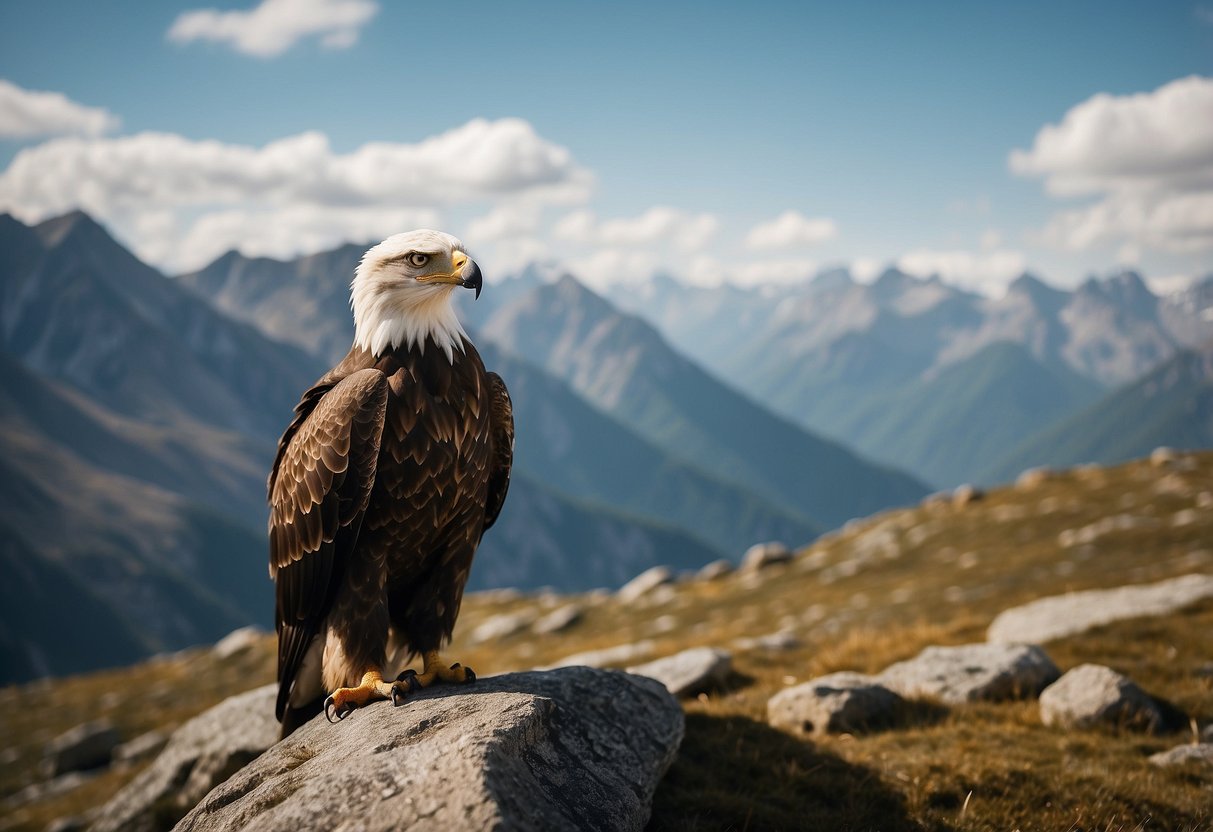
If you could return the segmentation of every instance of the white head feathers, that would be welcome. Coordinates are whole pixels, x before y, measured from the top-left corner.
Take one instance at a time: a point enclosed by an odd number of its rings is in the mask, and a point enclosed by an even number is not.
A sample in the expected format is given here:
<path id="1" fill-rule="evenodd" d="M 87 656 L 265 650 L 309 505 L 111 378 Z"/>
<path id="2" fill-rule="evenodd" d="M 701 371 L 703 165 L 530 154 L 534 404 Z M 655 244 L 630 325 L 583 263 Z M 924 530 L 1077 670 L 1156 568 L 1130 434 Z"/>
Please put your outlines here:
<path id="1" fill-rule="evenodd" d="M 355 324 L 355 344 L 378 356 L 392 348 L 416 346 L 424 352 L 426 339 L 432 339 L 453 364 L 455 348 L 463 352 L 463 341 L 467 336 L 458 320 L 451 302 L 451 294 L 457 284 L 450 282 L 423 282 L 424 278 L 458 273 L 460 261 L 467 261 L 461 241 L 447 233 L 424 229 L 394 235 L 368 250 L 362 258 L 351 284 L 351 302 Z"/>

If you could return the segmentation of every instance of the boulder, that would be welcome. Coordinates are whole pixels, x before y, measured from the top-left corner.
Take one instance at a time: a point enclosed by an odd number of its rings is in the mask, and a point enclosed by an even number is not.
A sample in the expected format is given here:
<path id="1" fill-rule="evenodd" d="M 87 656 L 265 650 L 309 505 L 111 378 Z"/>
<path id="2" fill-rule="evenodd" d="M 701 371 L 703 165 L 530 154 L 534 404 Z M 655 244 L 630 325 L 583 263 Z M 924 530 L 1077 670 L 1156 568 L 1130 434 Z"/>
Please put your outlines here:
<path id="1" fill-rule="evenodd" d="M 1025 470 L 1018 476 L 1015 482 L 1015 487 L 1022 490 L 1030 490 L 1036 488 L 1054 477 L 1054 472 L 1050 469 L 1046 467 L 1037 467 Z"/>
<path id="2" fill-rule="evenodd" d="M 258 627 L 248 626 L 233 631 L 216 643 L 213 648 L 214 655 L 221 660 L 229 659 L 248 651 L 265 638 L 265 634 Z"/>
<path id="3" fill-rule="evenodd" d="M 44 773 L 49 777 L 56 777 L 71 772 L 84 771 L 108 765 L 112 758 L 114 750 L 119 744 L 120 738 L 114 726 L 107 720 L 95 720 L 78 725 L 50 741 L 44 749 Z"/>
<path id="4" fill-rule="evenodd" d="M 631 603 L 650 593 L 658 587 L 671 584 L 674 579 L 674 573 L 667 566 L 655 566 L 641 573 L 625 584 L 617 591 L 616 596 L 621 603 Z"/>
<path id="5" fill-rule="evenodd" d="M 673 696 L 685 696 L 697 694 L 723 682 L 732 670 L 732 657 L 727 651 L 706 647 L 693 648 L 641 665 L 628 668 L 626 672 L 660 681 Z"/>
<path id="6" fill-rule="evenodd" d="M 791 562 L 794 553 L 782 542 L 769 542 L 756 544 L 747 549 L 742 559 L 741 567 L 743 571 L 757 571 L 776 564 Z"/>
<path id="7" fill-rule="evenodd" d="M 537 634 L 544 635 L 561 632 L 569 628 L 579 621 L 583 615 L 583 610 L 578 604 L 566 604 L 541 617 L 532 625 L 532 631 Z"/>
<path id="8" fill-rule="evenodd" d="M 774 727 L 805 735 L 822 735 L 834 733 L 855 733 L 887 727 L 893 724 L 905 705 L 903 698 L 883 686 L 875 677 L 853 672 L 837 672 L 784 690 L 772 697 L 767 704 L 768 722 Z"/>
<path id="9" fill-rule="evenodd" d="M 517 673 L 481 679 L 471 686 L 440 685 L 410 697 L 400 708 L 383 701 L 358 710 L 334 726 L 317 717 L 215 789 L 176 826 L 179 831 L 254 829 L 264 832 L 354 828 L 365 831 L 408 829 L 642 829 L 647 822 L 656 785 L 675 755 L 685 729 L 682 708 L 659 683 L 621 673 L 582 667 L 557 671 Z"/>
<path id="10" fill-rule="evenodd" d="M 1149 761 L 1157 766 L 1168 766 L 1183 765 L 1190 762 L 1213 766 L 1213 743 L 1205 743 L 1181 745 L 1164 752 L 1160 752 L 1150 756 Z"/>
<path id="11" fill-rule="evenodd" d="M 1078 592 L 1044 598 L 1001 612 L 987 630 L 987 640 L 994 643 L 1039 643 L 1081 633 L 1098 626 L 1125 619 L 1169 614 L 1198 601 L 1213 596 L 1213 574 L 1191 574 L 1151 584 Z"/>
<path id="12" fill-rule="evenodd" d="M 643 640 L 638 642 L 585 651 L 567 656 L 548 666 L 538 669 L 547 670 L 573 666 L 582 666 L 599 668 L 622 664 L 651 655 L 655 646 L 652 640 Z"/>
<path id="13" fill-rule="evenodd" d="M 784 629 L 760 636 L 735 638 L 731 643 L 732 647 L 739 650 L 764 650 L 774 652 L 779 652 L 797 649 L 802 645 L 802 641 L 795 631 L 790 629 Z"/>
<path id="14" fill-rule="evenodd" d="M 477 644 L 500 639 L 516 634 L 531 624 L 535 619 L 535 615 L 530 609 L 515 613 L 502 613 L 491 616 L 473 629 L 468 638 L 469 644 Z"/>
<path id="15" fill-rule="evenodd" d="M 162 731 L 152 730 L 116 747 L 113 756 L 114 762 L 127 763 L 138 762 L 159 753 L 167 743 L 168 737 Z"/>
<path id="16" fill-rule="evenodd" d="M 718 559 L 707 564 L 697 571 L 696 576 L 696 580 L 707 581 L 716 580 L 730 574 L 736 570 L 731 562 L 725 559 Z"/>
<path id="17" fill-rule="evenodd" d="M 1100 726 L 1157 732 L 1173 728 L 1176 721 L 1158 702 L 1129 679 L 1108 667 L 1092 664 L 1083 664 L 1069 671 L 1042 692 L 1040 698 L 1041 721 L 1046 725 L 1064 728 L 1090 728 Z"/>
<path id="18" fill-rule="evenodd" d="M 999 700 L 1033 697 L 1060 675 L 1056 666 L 1039 647 L 1031 645 L 1005 645 L 972 644 L 952 647 L 931 646 L 924 649 L 916 658 L 891 665 L 876 678 L 884 686 L 906 698 L 934 698 L 951 705 L 980 700 Z"/>
<path id="19" fill-rule="evenodd" d="M 168 829 L 212 789 L 258 756 L 278 740 L 279 727 L 273 712 L 278 685 L 272 684 L 230 698 L 190 720 L 172 734 L 164 750 L 155 761 L 102 807 L 91 830 L 95 832 L 150 832 Z"/>
<path id="20" fill-rule="evenodd" d="M 978 487 L 971 484 L 963 484 L 954 489 L 951 496 L 953 507 L 962 508 L 985 497 L 984 491 Z"/>

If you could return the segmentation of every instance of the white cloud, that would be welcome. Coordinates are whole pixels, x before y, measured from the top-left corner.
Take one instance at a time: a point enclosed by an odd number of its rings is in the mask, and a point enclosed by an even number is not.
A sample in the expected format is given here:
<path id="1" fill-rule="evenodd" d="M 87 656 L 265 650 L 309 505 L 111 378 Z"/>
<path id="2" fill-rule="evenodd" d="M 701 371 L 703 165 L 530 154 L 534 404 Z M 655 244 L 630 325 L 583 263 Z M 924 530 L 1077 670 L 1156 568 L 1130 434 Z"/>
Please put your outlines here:
<path id="1" fill-rule="evenodd" d="M 85 106 L 72 101 L 61 93 L 27 90 L 0 78 L 0 138 L 23 139 L 56 135 L 75 135 L 96 136 L 117 129 L 120 120 L 105 109 Z"/>
<path id="2" fill-rule="evenodd" d="M 870 257 L 860 257 L 853 260 L 848 267 L 852 276 L 857 282 L 866 283 L 874 281 L 884 270 L 884 264 L 879 259 Z"/>
<path id="3" fill-rule="evenodd" d="M 788 210 L 773 220 L 755 226 L 746 237 L 746 246 L 752 249 L 771 249 L 810 246 L 834 239 L 838 236 L 838 228 L 836 222 L 829 218 L 809 218 L 793 210 Z"/>
<path id="4" fill-rule="evenodd" d="M 1026 259 L 1021 252 L 1008 250 L 995 250 L 978 254 L 961 250 L 942 251 L 925 249 L 919 249 L 905 253 L 897 262 L 897 266 L 904 272 L 922 277 L 936 275 L 950 284 L 988 295 L 996 295 L 1002 292 L 1007 285 L 1026 270 Z"/>
<path id="5" fill-rule="evenodd" d="M 347 49 L 357 42 L 359 32 L 379 11 L 378 3 L 371 0 L 264 0 L 251 10 L 222 11 L 214 9 L 195 9 L 180 14 L 166 34 L 169 39 L 179 44 L 199 40 L 228 44 L 238 52 L 259 57 L 272 57 L 283 53 L 304 38 L 318 36 L 323 47 L 333 49 Z"/>
<path id="6" fill-rule="evenodd" d="M 470 244 L 481 242 L 512 241 L 523 237 L 532 235 L 538 230 L 541 217 L 541 208 L 538 204 L 528 201 L 509 201 L 496 206 L 486 214 L 470 220 L 466 226 L 466 231 L 460 237 Z"/>
<path id="7" fill-rule="evenodd" d="M 691 214 L 670 207 L 656 206 L 635 217 L 599 220 L 592 211 L 577 211 L 566 216 L 557 223 L 552 231 L 554 238 L 584 245 L 607 247 L 666 247 L 685 252 L 692 252 L 707 246 L 720 227 L 717 218 L 709 213 Z"/>
<path id="8" fill-rule="evenodd" d="M 1030 150 L 1014 150 L 1008 159 L 1011 170 L 1019 175 L 1043 177 L 1047 191 L 1056 196 L 1099 196 L 1098 202 L 1062 212 L 1051 220 L 1040 236 L 1052 246 L 1078 250 L 1102 243 L 1131 242 L 1149 248 L 1182 253 L 1213 249 L 1213 79 L 1193 76 L 1165 84 L 1152 92 L 1123 96 L 1098 94 L 1070 109 L 1059 124 L 1047 124 L 1039 131 Z"/>
<path id="9" fill-rule="evenodd" d="M 991 228 L 985 230 L 980 237 L 980 245 L 983 250 L 990 250 L 998 248 L 1002 243 L 1003 239 L 1002 234 L 996 229 Z"/>
<path id="10" fill-rule="evenodd" d="M 518 119 L 478 120 L 414 144 L 382 142 L 366 144 L 345 155 L 333 152 L 325 135 L 312 131 L 257 147 L 187 139 L 173 134 L 147 133 L 115 138 L 60 138 L 21 151 L 0 177 L 0 208 L 31 222 L 79 207 L 112 226 L 155 264 L 175 269 L 195 265 L 198 257 L 220 245 L 282 256 L 310 250 L 315 240 L 366 239 L 414 225 L 411 217 L 436 217 L 435 210 L 448 206 L 517 201 L 567 203 L 587 198 L 593 176 L 574 162 L 569 151 L 538 136 L 527 122 Z"/>

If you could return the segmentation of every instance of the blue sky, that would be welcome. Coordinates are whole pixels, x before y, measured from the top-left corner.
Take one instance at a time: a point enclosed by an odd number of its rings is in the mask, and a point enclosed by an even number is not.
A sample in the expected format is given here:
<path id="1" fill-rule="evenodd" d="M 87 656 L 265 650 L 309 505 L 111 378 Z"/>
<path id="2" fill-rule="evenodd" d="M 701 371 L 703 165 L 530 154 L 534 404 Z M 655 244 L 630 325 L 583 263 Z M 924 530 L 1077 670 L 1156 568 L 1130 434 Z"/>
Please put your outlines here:
<path id="1" fill-rule="evenodd" d="M 821 266 L 852 261 L 864 275 L 890 261 L 993 292 L 1024 265 L 1065 286 L 1126 262 L 1169 284 L 1213 270 L 1213 184 L 1202 184 L 1213 163 L 1213 142 L 1203 127 L 1213 81 L 1171 94 L 1157 91 L 1182 78 L 1213 76 L 1213 3 L 894 3 L 798 4 L 374 3 L 369 0 L 272 0 L 294 20 L 325 19 L 339 5 L 358 20 L 270 47 L 167 35 L 193 3 L 9 3 L 0 8 L 0 76 L 22 91 L 52 91 L 121 120 L 109 129 L 60 128 L 36 134 L 0 123 L 0 206 L 30 221 L 76 202 L 96 213 L 141 254 L 170 270 L 192 266 L 230 246 L 279 256 L 348 238 L 371 239 L 397 221 L 433 221 L 463 236 L 500 273 L 534 257 L 560 258 L 596 281 L 639 278 L 660 268 L 697 280 L 779 281 L 802 276 Z M 223 161 L 190 176 L 203 139 L 249 150 L 312 130 L 328 138 L 325 158 L 354 154 L 370 141 L 409 146 L 484 118 L 529 124 L 531 136 L 485 134 L 467 141 L 531 143 L 549 160 L 529 179 L 487 166 L 457 190 L 460 162 L 445 152 L 400 175 L 400 192 L 340 193 L 285 184 L 278 197 L 256 161 L 234 193 L 109 193 L 104 170 L 154 157 L 148 176 L 175 164 L 164 182 L 221 176 Z M 1013 150 L 1032 151 L 1038 132 L 1100 93 L 1112 97 L 1074 124 L 1074 141 L 1090 143 L 1092 159 L 1107 148 L 1097 128 L 1127 111 L 1191 140 L 1160 162 L 1168 176 L 1143 182 L 1140 171 L 1153 167 L 1149 135 L 1109 136 L 1109 160 L 1090 169 L 1058 149 L 1041 148 L 1018 174 L 1010 169 Z M 190 148 L 161 157 L 150 139 L 121 153 L 122 138 L 149 132 L 180 137 Z M 795 214 L 767 234 L 750 235 L 789 211 Z M 215 9 L 251 10 L 255 0 L 215 4 Z M 320 157 L 300 152 L 299 172 Z"/>

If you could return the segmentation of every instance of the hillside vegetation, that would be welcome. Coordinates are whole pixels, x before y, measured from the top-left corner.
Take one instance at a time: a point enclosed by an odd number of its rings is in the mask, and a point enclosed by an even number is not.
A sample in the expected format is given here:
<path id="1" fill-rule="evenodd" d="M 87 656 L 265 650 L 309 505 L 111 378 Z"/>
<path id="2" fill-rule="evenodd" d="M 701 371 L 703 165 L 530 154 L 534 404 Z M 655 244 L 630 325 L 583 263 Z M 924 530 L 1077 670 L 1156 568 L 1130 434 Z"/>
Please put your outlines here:
<path id="1" fill-rule="evenodd" d="M 468 596 L 450 654 L 484 674 L 551 663 L 585 650 L 632 643 L 638 656 L 659 656 L 701 644 L 733 650 L 735 673 L 725 687 L 688 702 L 687 736 L 678 759 L 657 794 L 651 827 L 660 829 L 789 828 L 856 829 L 1207 829 L 1213 820 L 1208 771 L 1156 768 L 1145 761 L 1148 754 L 1182 742 L 1184 737 L 1065 731 L 1041 725 L 1035 701 L 924 710 L 910 726 L 884 733 L 804 741 L 766 726 L 765 702 L 788 685 L 843 668 L 873 672 L 932 645 L 981 641 L 993 616 L 1009 606 L 1070 590 L 1109 587 L 1213 570 L 1213 453 L 1153 464 L 1144 460 L 1108 469 L 1090 467 L 1025 477 L 1021 483 L 968 502 L 942 497 L 856 522 L 800 551 L 791 563 L 711 580 L 686 579 L 627 604 L 605 591 L 571 596 L 500 591 Z M 0 690 L 0 793 L 6 794 L 5 828 L 39 829 L 51 819 L 102 803 L 136 768 L 110 770 L 61 795 L 15 803 L 12 794 L 38 780 L 36 761 L 46 741 L 85 719 L 106 715 L 128 739 L 152 728 L 167 729 L 227 696 L 272 680 L 273 640 L 268 636 L 243 653 L 222 660 L 211 649 L 195 649 L 132 667 Z M 1213 604 L 1207 602 L 1173 615 L 1120 623 L 1044 645 L 1062 671 L 1084 662 L 1106 663 L 1181 708 L 1201 726 L 1213 721 L 1213 676 L 1208 665 Z M 525 622 L 568 603 L 580 606 L 581 618 L 563 632 L 537 635 Z M 477 628 L 517 615 L 517 631 L 473 644 Z M 782 648 L 737 642 L 777 631 L 790 637 Z"/>

